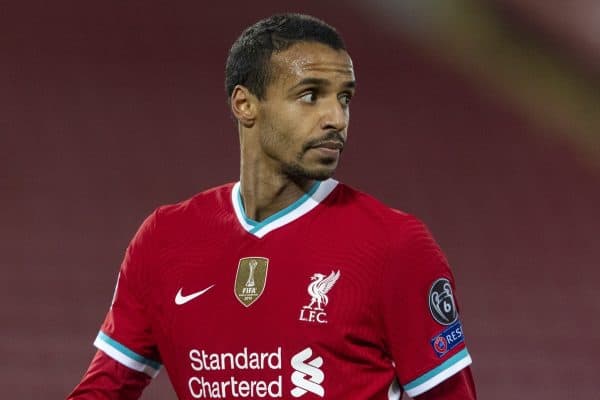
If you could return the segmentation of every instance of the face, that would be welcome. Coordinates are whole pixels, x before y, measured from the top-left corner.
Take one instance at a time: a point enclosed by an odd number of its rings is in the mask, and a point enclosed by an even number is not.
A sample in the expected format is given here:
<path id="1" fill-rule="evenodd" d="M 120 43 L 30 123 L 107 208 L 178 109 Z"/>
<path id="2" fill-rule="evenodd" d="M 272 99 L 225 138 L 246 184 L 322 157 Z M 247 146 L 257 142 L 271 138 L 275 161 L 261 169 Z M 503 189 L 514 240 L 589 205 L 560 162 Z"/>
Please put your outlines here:
<path id="1" fill-rule="evenodd" d="M 302 42 L 292 46 L 284 51 L 274 54 L 271 59 L 272 77 L 266 89 L 265 99 L 260 101 L 257 119 L 261 151 L 279 172 L 292 178 L 324 180 L 332 176 L 338 164 L 340 155 L 346 142 L 349 117 L 349 103 L 354 93 L 355 78 L 351 59 L 345 51 L 333 49 L 320 43 Z"/>

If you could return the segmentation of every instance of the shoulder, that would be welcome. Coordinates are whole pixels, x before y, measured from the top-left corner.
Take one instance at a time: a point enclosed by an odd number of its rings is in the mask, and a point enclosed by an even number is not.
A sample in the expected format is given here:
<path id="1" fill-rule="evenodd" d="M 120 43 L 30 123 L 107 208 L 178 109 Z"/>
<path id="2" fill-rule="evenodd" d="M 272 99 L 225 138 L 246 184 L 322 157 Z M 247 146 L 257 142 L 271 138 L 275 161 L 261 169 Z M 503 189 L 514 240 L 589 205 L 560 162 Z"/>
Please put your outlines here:
<path id="1" fill-rule="evenodd" d="M 228 183 L 223 185 L 200 192 L 189 198 L 177 203 L 162 205 L 155 210 L 155 217 L 158 224 L 163 227 L 169 226 L 173 224 L 178 225 L 187 222 L 193 222 L 194 219 L 199 218 L 204 219 L 212 215 L 219 214 L 218 210 L 231 209 L 231 190 L 234 183 Z"/>
<path id="2" fill-rule="evenodd" d="M 339 184 L 335 203 L 340 209 L 338 220 L 333 222 L 343 226 L 345 235 L 354 235 L 375 246 L 384 250 L 390 259 L 408 261 L 408 264 L 414 265 L 419 264 L 414 260 L 419 258 L 434 260 L 436 264 L 441 263 L 446 263 L 445 257 L 426 224 L 416 216 L 389 206 L 370 195 L 344 184 Z"/>
<path id="3" fill-rule="evenodd" d="M 423 222 L 417 217 L 404 211 L 388 206 L 376 198 L 362 191 L 340 182 L 336 191 L 335 204 L 354 219 L 356 224 L 360 224 L 365 228 L 378 230 L 391 237 L 420 235 L 424 232 L 428 232 L 427 228 Z"/>
<path id="4" fill-rule="evenodd" d="M 230 203 L 231 190 L 234 184 L 228 183 L 223 185 L 211 188 L 196 194 L 188 199 L 172 204 L 163 205 L 157 208 L 155 212 L 157 218 L 164 220 L 176 219 L 183 216 L 187 217 L 191 213 L 223 206 Z"/>
<path id="5" fill-rule="evenodd" d="M 427 227 L 420 219 L 409 213 L 388 206 L 372 196 L 343 184 L 339 184 L 335 196 L 332 200 L 333 208 L 340 210 L 336 213 L 336 220 L 326 221 L 331 225 L 335 225 L 339 231 L 339 235 L 350 241 L 359 238 L 360 246 L 364 248 L 376 249 L 382 255 L 383 259 L 380 266 L 387 280 L 392 276 L 403 279 L 407 273 L 413 279 L 421 280 L 423 288 L 430 284 L 431 277 L 449 276 L 446 258 Z"/>
<path id="6" fill-rule="evenodd" d="M 183 234 L 187 231 L 201 225 L 204 226 L 212 220 L 232 213 L 232 209 L 230 197 L 233 183 L 229 183 L 200 192 L 189 198 L 176 203 L 163 205 L 158 207 L 148 216 L 139 229 L 136 235 L 137 238 L 164 236 Z"/>

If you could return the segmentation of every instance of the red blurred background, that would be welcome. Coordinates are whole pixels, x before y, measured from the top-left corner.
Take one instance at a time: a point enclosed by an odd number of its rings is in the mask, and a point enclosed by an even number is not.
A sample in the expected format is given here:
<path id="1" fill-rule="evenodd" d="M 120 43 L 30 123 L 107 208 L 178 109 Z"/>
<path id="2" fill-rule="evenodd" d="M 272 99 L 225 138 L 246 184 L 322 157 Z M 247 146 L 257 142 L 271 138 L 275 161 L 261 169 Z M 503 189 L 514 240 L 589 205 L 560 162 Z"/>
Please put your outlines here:
<path id="1" fill-rule="evenodd" d="M 295 7 L 270 0 L 239 4 L 227 2 L 206 6 L 197 1 L 66 2 L 28 1 L 1 6 L 0 17 L 0 242 L 2 274 L 0 297 L 0 384 L 4 398 L 64 398 L 82 376 L 94 351 L 91 345 L 110 302 L 120 261 L 127 243 L 144 217 L 158 205 L 181 200 L 209 187 L 239 178 L 237 133 L 227 108 L 223 85 L 224 62 L 230 45 L 247 25 L 274 12 L 295 11 L 311 13 L 331 23 L 343 33 L 357 70 L 358 92 L 353 104 L 349 143 L 336 178 L 370 193 L 392 206 L 418 215 L 429 225 L 453 266 L 480 399 L 591 399 L 599 396 L 597 349 L 600 345 L 598 279 L 600 202 L 597 97 L 585 97 L 581 114 L 567 110 L 581 92 L 558 88 L 557 95 L 529 96 L 523 88 L 541 78 L 535 72 L 525 81 L 507 79 L 506 71 L 517 71 L 524 65 L 550 65 L 525 50 L 512 64 L 495 69 L 499 49 L 469 48 L 459 38 L 482 38 L 484 31 L 476 27 L 468 34 L 439 22 L 465 11 L 462 28 L 474 21 L 467 8 L 456 7 L 457 12 L 397 7 L 376 0 L 372 5 L 309 0 Z M 506 1 L 491 2 L 486 12 L 495 17 L 501 33 L 533 46 L 531 51 L 568 66 L 538 85 L 547 89 L 553 82 L 578 81 L 581 87 L 597 89 L 597 47 L 584 41 L 585 23 L 556 24 L 535 6 L 543 3 Z M 148 389 L 142 399 L 175 399 L 164 373 Z"/>

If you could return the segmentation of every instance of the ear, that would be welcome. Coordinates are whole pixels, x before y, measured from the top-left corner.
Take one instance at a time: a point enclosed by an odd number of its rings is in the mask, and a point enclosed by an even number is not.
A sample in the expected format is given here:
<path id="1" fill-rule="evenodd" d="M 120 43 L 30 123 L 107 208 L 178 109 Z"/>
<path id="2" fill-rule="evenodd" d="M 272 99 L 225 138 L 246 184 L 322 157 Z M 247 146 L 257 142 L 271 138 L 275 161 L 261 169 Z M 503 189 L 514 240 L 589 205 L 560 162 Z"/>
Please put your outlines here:
<path id="1" fill-rule="evenodd" d="M 258 109 L 258 98 L 254 95 L 245 87 L 241 85 L 236 85 L 233 90 L 230 100 L 231 110 L 234 116 L 243 126 L 250 127 L 254 125 Z"/>

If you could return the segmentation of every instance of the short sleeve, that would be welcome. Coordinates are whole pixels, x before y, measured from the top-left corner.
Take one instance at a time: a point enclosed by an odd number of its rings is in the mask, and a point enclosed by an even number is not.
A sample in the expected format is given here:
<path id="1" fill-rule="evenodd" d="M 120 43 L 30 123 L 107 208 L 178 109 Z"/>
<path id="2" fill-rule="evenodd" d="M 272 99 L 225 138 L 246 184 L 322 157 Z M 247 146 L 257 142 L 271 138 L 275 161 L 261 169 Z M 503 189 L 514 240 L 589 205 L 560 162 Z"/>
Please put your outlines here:
<path id="1" fill-rule="evenodd" d="M 149 315 L 144 301 L 147 284 L 146 277 L 152 264 L 153 238 L 155 234 L 156 212 L 145 220 L 128 246 L 119 273 L 112 303 L 94 343 L 97 348 L 118 362 L 134 370 L 145 373 L 153 378 L 159 373 L 161 366 L 160 359 L 153 336 Z"/>
<path id="2" fill-rule="evenodd" d="M 424 224 L 412 216 L 408 216 L 390 235 L 393 239 L 383 277 L 383 314 L 386 340 L 396 371 L 399 382 L 409 396 L 414 397 L 427 391 L 471 364 L 471 358 L 466 348 L 463 331 L 456 302 L 454 278 L 444 255 Z"/>

